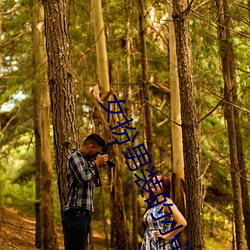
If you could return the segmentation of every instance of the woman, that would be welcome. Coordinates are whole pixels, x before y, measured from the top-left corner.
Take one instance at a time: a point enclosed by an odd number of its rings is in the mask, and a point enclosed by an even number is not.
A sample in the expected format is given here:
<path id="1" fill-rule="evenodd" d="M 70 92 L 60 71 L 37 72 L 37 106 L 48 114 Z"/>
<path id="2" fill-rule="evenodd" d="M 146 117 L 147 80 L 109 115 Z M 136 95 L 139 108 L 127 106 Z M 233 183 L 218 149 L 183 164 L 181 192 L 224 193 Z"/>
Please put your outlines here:
<path id="1" fill-rule="evenodd" d="M 150 187 L 153 193 L 150 193 L 149 201 L 150 199 L 149 205 L 144 215 L 143 220 L 145 226 L 145 230 L 141 247 L 141 250 L 157 250 L 178 249 L 179 244 L 176 239 L 172 242 L 173 238 L 181 231 L 182 231 L 187 224 L 185 219 L 178 209 L 174 204 L 172 200 L 168 198 L 170 194 L 170 182 L 169 178 L 159 173 L 151 178 L 150 183 Z M 175 227 L 171 230 L 171 228 L 173 219 L 176 223 Z M 172 232 L 167 233 L 170 229 Z M 160 182 L 160 185 L 156 184 Z M 165 195 L 161 195 L 162 192 Z M 173 230 L 175 228 L 177 230 Z"/>

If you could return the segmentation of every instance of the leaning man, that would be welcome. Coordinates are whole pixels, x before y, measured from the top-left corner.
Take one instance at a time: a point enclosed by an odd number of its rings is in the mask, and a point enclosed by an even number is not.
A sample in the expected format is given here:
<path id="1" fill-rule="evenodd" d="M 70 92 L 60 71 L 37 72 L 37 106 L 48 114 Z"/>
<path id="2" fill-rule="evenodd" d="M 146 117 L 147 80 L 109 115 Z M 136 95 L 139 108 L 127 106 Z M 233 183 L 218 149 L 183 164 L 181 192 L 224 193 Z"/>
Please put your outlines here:
<path id="1" fill-rule="evenodd" d="M 84 141 L 79 149 L 72 150 L 67 159 L 67 175 L 68 197 L 66 204 L 63 210 L 62 219 L 64 238 L 65 246 L 65 250 L 85 250 L 87 246 L 87 237 L 90 229 L 91 211 L 94 211 L 93 200 L 93 189 L 94 183 L 99 175 L 98 168 L 106 166 L 106 162 L 108 159 L 108 155 L 100 155 L 102 149 L 105 145 L 105 141 L 97 134 L 90 134 Z"/>

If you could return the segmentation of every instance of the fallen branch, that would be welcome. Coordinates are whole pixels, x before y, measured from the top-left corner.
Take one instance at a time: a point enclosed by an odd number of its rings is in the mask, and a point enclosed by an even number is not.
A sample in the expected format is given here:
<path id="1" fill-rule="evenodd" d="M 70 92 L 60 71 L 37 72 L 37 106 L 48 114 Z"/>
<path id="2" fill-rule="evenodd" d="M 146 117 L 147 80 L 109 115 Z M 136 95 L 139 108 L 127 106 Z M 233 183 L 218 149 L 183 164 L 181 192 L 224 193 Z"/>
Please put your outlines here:
<path id="1" fill-rule="evenodd" d="M 22 227 L 23 226 L 19 226 L 14 224 L 13 223 L 2 220 L 1 219 L 1 223 L 9 225 L 15 228 L 23 230 L 30 234 L 35 235 L 35 233 L 29 231 L 35 231 L 35 228 L 30 228 L 30 229 Z"/>

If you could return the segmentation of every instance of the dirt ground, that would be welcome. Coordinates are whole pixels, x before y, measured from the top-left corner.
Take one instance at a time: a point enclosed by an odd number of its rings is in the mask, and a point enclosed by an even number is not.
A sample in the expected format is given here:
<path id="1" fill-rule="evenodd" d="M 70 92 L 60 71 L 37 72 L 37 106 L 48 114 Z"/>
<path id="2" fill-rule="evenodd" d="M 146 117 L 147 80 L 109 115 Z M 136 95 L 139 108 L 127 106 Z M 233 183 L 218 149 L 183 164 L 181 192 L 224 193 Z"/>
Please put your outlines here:
<path id="1" fill-rule="evenodd" d="M 22 215 L 15 211 L 11 209 L 4 208 L 0 208 L 0 250 L 34 250 L 36 249 L 34 245 L 35 239 L 35 218 Z M 105 246 L 105 240 L 104 235 L 96 231 L 93 225 L 99 224 L 92 221 L 93 233 L 94 250 L 102 250 L 106 249 Z M 64 250 L 63 241 L 63 236 L 62 232 L 61 225 L 58 225 L 57 231 L 58 237 L 59 250 Z"/>

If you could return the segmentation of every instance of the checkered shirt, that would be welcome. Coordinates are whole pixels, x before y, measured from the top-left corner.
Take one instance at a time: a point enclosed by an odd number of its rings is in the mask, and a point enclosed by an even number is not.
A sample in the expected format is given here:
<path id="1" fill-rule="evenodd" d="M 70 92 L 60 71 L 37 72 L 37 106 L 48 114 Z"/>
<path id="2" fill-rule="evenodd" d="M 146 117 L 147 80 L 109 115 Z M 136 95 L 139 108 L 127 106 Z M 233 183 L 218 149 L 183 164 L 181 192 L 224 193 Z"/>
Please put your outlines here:
<path id="1" fill-rule="evenodd" d="M 67 202 L 64 208 L 64 212 L 70 208 L 75 207 L 83 208 L 94 212 L 93 199 L 93 189 L 95 173 L 94 169 L 91 167 L 91 163 L 86 161 L 82 152 L 78 150 L 72 150 L 70 155 L 68 156 L 67 163 L 67 169 L 66 167 L 67 174 L 68 196 Z"/>

